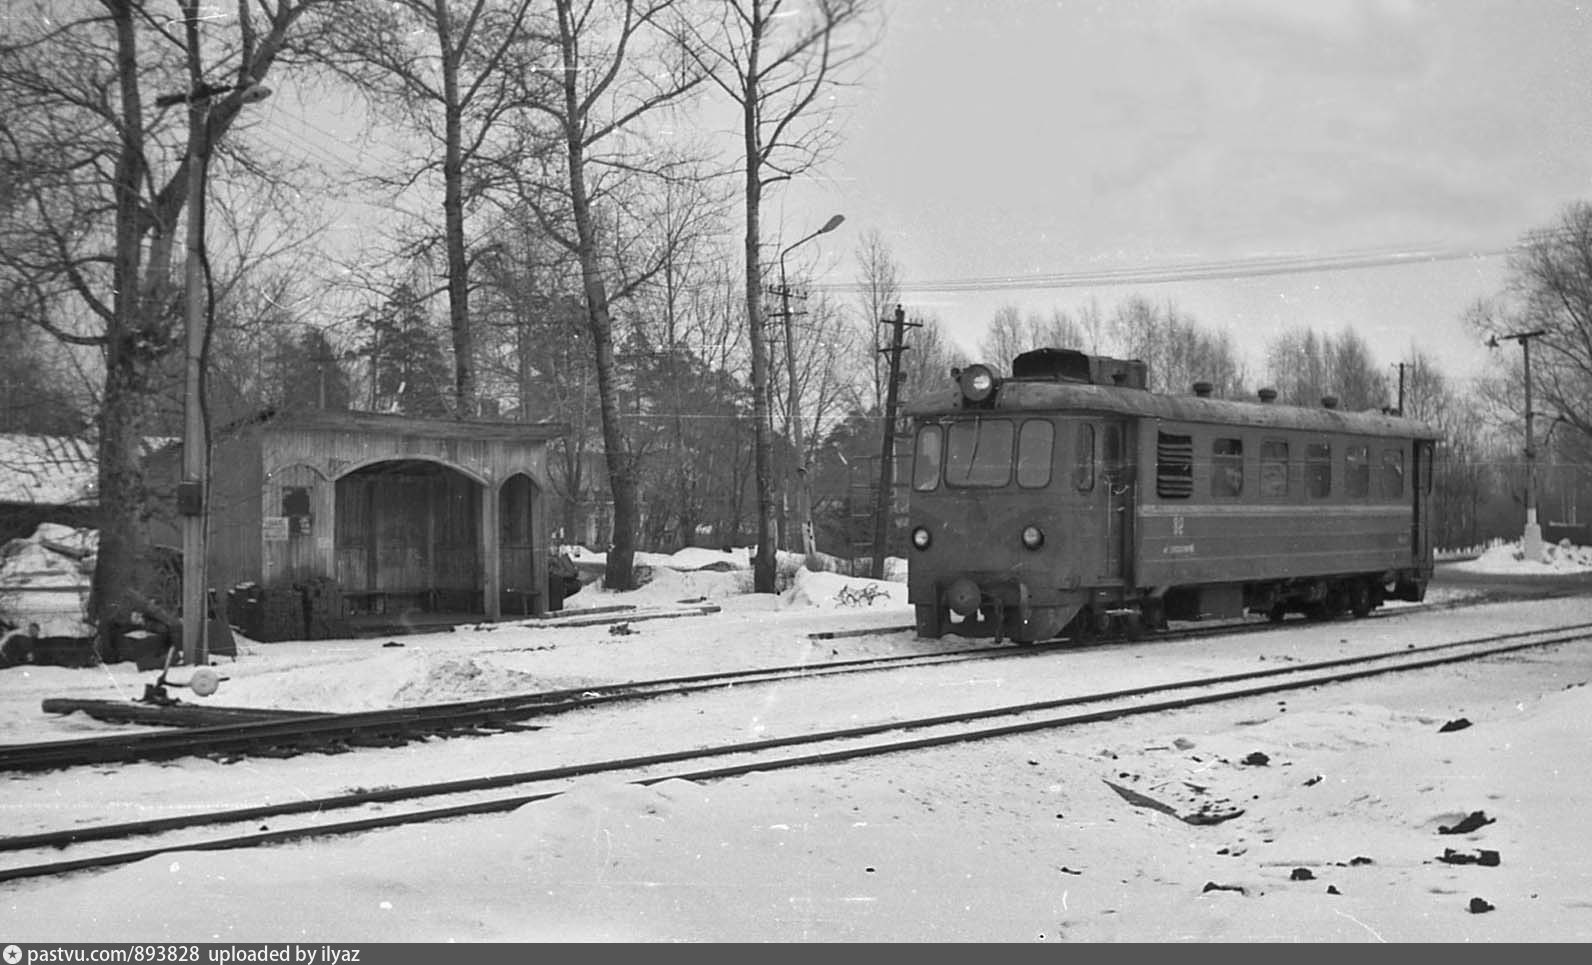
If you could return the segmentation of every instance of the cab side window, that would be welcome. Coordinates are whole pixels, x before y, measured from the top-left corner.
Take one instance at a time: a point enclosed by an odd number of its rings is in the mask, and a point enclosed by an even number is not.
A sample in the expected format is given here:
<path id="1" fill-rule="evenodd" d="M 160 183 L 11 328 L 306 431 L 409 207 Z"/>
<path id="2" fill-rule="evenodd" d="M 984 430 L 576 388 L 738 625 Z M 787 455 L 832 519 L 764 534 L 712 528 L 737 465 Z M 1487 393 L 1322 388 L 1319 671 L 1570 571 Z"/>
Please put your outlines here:
<path id="1" fill-rule="evenodd" d="M 1218 498 L 1233 498 L 1241 496 L 1244 488 L 1243 467 L 1243 449 L 1242 440 L 1237 438 L 1215 438 L 1212 443 L 1212 462 L 1211 495 Z"/>
<path id="2" fill-rule="evenodd" d="M 1305 478 L 1307 495 L 1312 499 L 1327 499 L 1331 493 L 1331 470 L 1332 448 L 1328 443 L 1311 443 L 1306 445 L 1305 464 Z"/>
<path id="3" fill-rule="evenodd" d="M 1260 494 L 1262 498 L 1278 498 L 1285 499 L 1289 494 L 1288 462 L 1289 456 L 1289 442 L 1281 439 L 1266 439 L 1261 442 L 1260 459 Z"/>
<path id="4" fill-rule="evenodd" d="M 1404 453 L 1400 450 L 1386 449 L 1381 452 L 1380 481 L 1380 493 L 1383 498 L 1394 500 L 1402 498 L 1404 490 Z"/>
<path id="5" fill-rule="evenodd" d="M 1367 446 L 1346 446 L 1345 455 L 1345 493 L 1351 498 L 1364 498 L 1369 494 L 1371 469 L 1369 458 L 1369 450 Z"/>

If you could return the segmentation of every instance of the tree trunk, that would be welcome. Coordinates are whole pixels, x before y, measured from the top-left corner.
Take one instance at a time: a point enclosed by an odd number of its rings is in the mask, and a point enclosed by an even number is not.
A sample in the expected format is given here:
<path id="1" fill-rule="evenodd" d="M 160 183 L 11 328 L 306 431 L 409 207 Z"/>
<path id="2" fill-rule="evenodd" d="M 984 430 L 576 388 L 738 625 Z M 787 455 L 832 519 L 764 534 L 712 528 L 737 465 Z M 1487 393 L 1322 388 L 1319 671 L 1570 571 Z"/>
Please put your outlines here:
<path id="1" fill-rule="evenodd" d="M 756 64 L 755 47 L 746 74 L 749 84 L 742 103 L 746 166 L 745 205 L 746 229 L 745 238 L 746 292 L 753 400 L 755 485 L 757 497 L 757 544 L 753 559 L 754 593 L 776 593 L 775 514 L 775 493 L 769 399 L 769 359 L 765 315 L 763 309 L 760 240 L 760 220 L 762 152 L 758 145 L 758 113 L 759 97 L 755 86 Z"/>
<path id="2" fill-rule="evenodd" d="M 99 544 L 87 615 L 96 626 L 101 645 L 106 644 L 116 622 L 126 619 L 131 605 L 129 591 L 137 587 L 148 510 L 142 448 L 149 415 L 152 374 L 171 343 L 164 313 L 176 210 L 172 212 L 172 224 L 155 223 L 142 203 L 141 191 L 147 174 L 137 63 L 137 36 L 130 4 L 120 3 L 109 6 L 116 25 L 118 73 L 123 118 L 115 176 L 115 235 L 113 314 L 107 325 L 104 387 L 98 423 L 98 512 Z M 143 269 L 143 235 L 154 232 L 147 271 Z"/>
<path id="3" fill-rule="evenodd" d="M 473 338 L 468 302 L 469 292 L 463 203 L 462 115 L 458 86 L 459 63 L 463 48 L 455 49 L 447 0 L 437 0 L 436 20 L 440 49 L 445 121 L 444 148 L 444 226 L 450 323 L 455 364 L 455 401 L 457 415 L 470 418 L 479 414 L 477 409 Z"/>
<path id="4" fill-rule="evenodd" d="M 567 2 L 558 3 L 561 51 L 566 68 L 563 74 L 564 119 L 571 206 L 575 222 L 588 329 L 591 334 L 610 492 L 614 507 L 612 543 L 607 552 L 604 586 L 615 591 L 635 588 L 633 567 L 638 516 L 636 505 L 637 489 L 634 470 L 620 418 L 614 368 L 613 324 L 598 257 L 598 242 L 584 172 L 583 114 L 577 84 L 579 59 L 572 13 Z"/>

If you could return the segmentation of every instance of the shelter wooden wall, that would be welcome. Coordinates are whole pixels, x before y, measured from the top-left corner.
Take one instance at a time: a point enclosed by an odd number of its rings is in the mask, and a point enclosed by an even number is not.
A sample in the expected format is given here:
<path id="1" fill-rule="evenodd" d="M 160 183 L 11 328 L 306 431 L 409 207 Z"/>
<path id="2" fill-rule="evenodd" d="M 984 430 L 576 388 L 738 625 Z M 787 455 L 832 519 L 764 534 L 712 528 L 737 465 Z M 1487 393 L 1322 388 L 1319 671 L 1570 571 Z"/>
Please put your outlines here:
<path id="1" fill-rule="evenodd" d="M 333 579 L 348 593 L 427 588 L 461 594 L 489 618 L 498 618 L 508 598 L 511 612 L 545 612 L 549 541 L 546 445 L 565 431 L 560 425 L 432 420 L 366 413 L 309 412 L 255 419 L 218 434 L 211 472 L 210 585 L 220 590 L 251 580 L 267 586 L 285 581 Z M 176 479 L 181 463 L 180 448 L 163 454 L 161 475 Z M 169 540 L 179 531 L 173 515 L 160 533 Z"/>

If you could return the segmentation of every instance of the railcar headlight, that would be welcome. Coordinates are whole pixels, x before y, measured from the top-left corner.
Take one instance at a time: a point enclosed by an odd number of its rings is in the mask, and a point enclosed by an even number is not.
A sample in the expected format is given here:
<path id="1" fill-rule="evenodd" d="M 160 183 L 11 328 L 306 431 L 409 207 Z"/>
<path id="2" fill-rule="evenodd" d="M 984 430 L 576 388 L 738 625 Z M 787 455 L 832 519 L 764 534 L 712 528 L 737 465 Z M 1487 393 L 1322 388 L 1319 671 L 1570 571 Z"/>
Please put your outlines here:
<path id="1" fill-rule="evenodd" d="M 914 547 L 919 550 L 925 550 L 930 546 L 932 539 L 930 532 L 924 527 L 920 526 L 913 529 L 911 535 L 911 541 Z"/>
<path id="2" fill-rule="evenodd" d="M 970 403 L 981 403 L 989 399 L 995 390 L 996 381 L 993 371 L 981 364 L 974 364 L 963 370 L 959 377 L 960 386 L 964 399 Z"/>
<path id="3" fill-rule="evenodd" d="M 1029 524 L 1022 529 L 1021 538 L 1023 545 L 1030 550 L 1036 550 L 1044 544 L 1044 533 L 1037 525 Z"/>

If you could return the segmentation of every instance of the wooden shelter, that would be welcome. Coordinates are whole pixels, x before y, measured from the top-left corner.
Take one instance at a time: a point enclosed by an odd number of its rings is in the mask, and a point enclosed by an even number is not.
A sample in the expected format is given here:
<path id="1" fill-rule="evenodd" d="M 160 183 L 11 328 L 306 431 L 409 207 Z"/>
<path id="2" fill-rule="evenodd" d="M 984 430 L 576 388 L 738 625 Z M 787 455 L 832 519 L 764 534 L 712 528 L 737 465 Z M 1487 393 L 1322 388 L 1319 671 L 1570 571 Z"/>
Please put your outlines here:
<path id="1" fill-rule="evenodd" d="M 418 612 L 490 619 L 547 613 L 549 561 L 547 443 L 565 433 L 562 424 L 432 419 L 361 412 L 315 410 L 267 414 L 235 423 L 215 435 L 210 472 L 207 584 L 217 592 L 252 583 L 269 595 L 274 588 L 291 587 L 336 599 L 334 619 Z M 173 484 L 180 475 L 181 446 L 163 452 L 150 475 Z M 180 545 L 178 517 L 173 513 L 152 530 L 154 541 Z"/>

